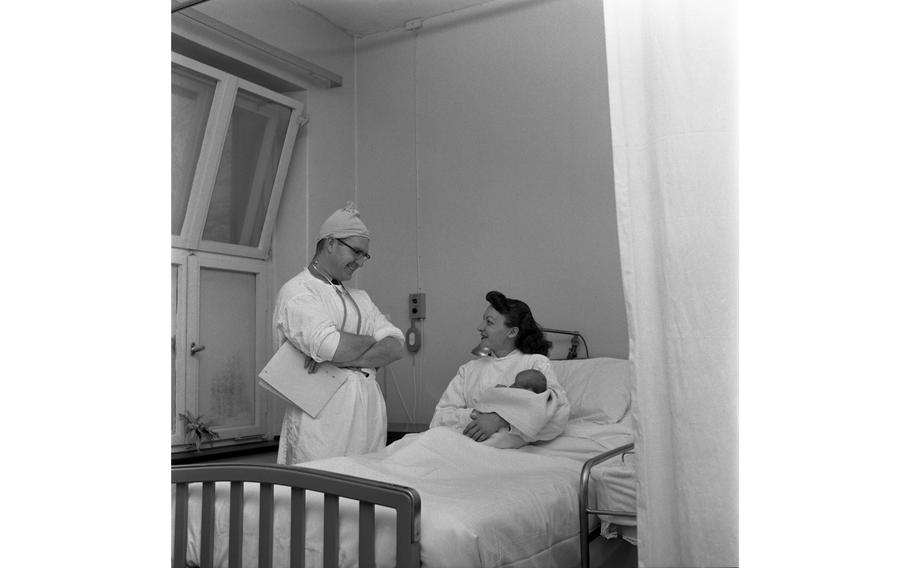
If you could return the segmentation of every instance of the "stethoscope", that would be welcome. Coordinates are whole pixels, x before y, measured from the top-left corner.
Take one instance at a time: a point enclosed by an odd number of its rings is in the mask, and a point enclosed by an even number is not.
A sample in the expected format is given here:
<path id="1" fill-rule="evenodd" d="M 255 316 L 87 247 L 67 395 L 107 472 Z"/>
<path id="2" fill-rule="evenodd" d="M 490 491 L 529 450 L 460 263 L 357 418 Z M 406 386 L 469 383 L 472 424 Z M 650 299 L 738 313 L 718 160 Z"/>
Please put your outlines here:
<path id="1" fill-rule="evenodd" d="M 347 304 L 342 290 L 347 294 L 355 308 L 357 315 L 357 335 L 361 334 L 362 315 L 358 305 L 353 297 L 343 284 L 333 284 L 332 278 L 330 278 L 318 268 L 316 260 L 311 263 L 312 268 L 323 278 L 325 282 L 333 288 L 340 298 L 343 308 L 343 317 L 341 327 L 342 331 L 345 326 L 348 313 Z"/>

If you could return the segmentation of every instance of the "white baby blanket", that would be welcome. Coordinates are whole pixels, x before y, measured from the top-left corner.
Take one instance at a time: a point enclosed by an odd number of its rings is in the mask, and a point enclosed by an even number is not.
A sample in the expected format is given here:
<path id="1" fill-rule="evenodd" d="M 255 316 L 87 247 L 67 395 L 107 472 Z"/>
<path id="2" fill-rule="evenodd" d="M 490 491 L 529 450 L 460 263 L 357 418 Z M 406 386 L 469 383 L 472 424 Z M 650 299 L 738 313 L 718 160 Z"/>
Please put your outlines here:
<path id="1" fill-rule="evenodd" d="M 491 388 L 482 394 L 475 406 L 477 412 L 495 412 L 511 425 L 512 433 L 517 434 L 526 443 L 552 439 L 562 433 L 566 421 L 553 420 L 560 408 L 556 394 L 549 389 L 538 394 L 528 390 L 513 388 Z"/>

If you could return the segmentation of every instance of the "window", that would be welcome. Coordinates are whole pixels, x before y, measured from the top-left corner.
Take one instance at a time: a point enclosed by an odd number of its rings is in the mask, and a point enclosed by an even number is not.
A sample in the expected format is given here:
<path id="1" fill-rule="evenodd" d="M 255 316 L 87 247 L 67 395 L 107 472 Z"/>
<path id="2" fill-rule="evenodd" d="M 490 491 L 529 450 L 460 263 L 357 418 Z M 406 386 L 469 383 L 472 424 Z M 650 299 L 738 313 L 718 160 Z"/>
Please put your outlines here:
<path id="1" fill-rule="evenodd" d="M 265 395 L 257 386 L 257 374 L 267 359 L 271 340 L 267 302 L 266 270 L 268 262 L 208 253 L 193 253 L 174 249 L 172 253 L 171 277 L 172 295 L 172 424 L 172 445 L 188 444 L 179 415 L 189 410 L 195 416 L 202 416 L 220 436 L 219 445 L 265 434 Z"/>
<path id="2" fill-rule="evenodd" d="M 177 54 L 172 54 L 172 247 L 263 259 L 268 257 L 271 234 L 303 108 L 303 103 Z"/>
<path id="3" fill-rule="evenodd" d="M 303 103 L 179 54 L 172 54 L 172 260 L 171 267 L 172 319 L 171 434 L 174 447 L 189 443 L 179 414 L 189 412 L 204 419 L 219 436 L 218 445 L 266 434 L 265 395 L 257 386 L 257 376 L 268 357 L 271 338 L 267 281 L 271 235 L 303 108 Z"/>

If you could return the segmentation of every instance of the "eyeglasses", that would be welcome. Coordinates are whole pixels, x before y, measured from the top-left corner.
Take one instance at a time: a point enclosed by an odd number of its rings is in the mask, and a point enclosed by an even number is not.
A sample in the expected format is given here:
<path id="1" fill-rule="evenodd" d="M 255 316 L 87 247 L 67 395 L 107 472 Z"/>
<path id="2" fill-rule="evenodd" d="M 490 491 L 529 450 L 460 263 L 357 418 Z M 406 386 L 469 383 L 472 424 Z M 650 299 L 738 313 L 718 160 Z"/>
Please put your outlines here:
<path id="1" fill-rule="evenodd" d="M 353 247 L 341 239 L 336 239 L 337 241 L 343 244 L 351 250 L 354 254 L 356 260 L 359 261 L 364 259 L 369 260 L 371 259 L 371 255 L 363 250 Z"/>

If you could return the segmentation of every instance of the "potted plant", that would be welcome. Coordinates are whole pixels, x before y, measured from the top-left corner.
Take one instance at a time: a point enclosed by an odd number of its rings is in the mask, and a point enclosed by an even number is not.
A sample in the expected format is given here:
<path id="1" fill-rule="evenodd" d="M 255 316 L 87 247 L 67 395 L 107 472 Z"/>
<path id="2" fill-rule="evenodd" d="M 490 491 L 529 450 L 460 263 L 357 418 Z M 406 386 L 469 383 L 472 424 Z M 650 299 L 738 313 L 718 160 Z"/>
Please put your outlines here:
<path id="1" fill-rule="evenodd" d="M 218 433 L 213 431 L 209 425 L 204 421 L 202 416 L 194 417 L 190 411 L 178 414 L 185 424 L 185 433 L 189 435 L 189 439 L 195 443 L 196 451 L 200 451 L 203 441 L 211 441 L 220 437 Z"/>

